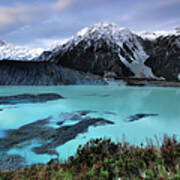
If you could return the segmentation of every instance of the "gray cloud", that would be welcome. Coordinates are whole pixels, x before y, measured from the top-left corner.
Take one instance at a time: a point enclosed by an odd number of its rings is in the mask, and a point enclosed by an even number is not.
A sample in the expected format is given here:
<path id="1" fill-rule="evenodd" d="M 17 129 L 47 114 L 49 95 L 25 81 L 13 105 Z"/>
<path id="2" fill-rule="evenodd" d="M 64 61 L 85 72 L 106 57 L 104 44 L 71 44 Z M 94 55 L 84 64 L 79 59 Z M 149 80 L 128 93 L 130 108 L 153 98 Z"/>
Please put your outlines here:
<path id="1" fill-rule="evenodd" d="M 169 29 L 178 26 L 180 22 L 180 13 L 179 15 L 180 4 L 180 0 L 151 0 L 147 1 L 141 0 L 125 0 L 127 1 L 119 0 L 69 0 L 45 0 L 31 1 L 25 0 L 18 4 L 16 0 L 13 0 L 14 4 L 8 5 L 4 2 L 3 6 L 0 7 L 0 39 L 6 40 L 6 41 L 21 45 L 37 46 L 46 46 L 54 40 L 67 38 L 73 35 L 86 26 L 101 22 L 113 22 L 121 26 L 127 27 L 133 30 L 148 30 Z"/>

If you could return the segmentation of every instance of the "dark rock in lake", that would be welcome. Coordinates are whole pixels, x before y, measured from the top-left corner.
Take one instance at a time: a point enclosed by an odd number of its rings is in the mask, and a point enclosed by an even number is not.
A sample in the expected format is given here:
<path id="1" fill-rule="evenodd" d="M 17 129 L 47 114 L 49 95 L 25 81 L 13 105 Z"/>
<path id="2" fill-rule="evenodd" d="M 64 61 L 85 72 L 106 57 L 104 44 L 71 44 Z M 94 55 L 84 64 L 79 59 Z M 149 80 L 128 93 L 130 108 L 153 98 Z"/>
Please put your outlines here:
<path id="1" fill-rule="evenodd" d="M 83 110 L 81 111 L 77 111 L 75 112 L 82 114 L 80 115 L 84 116 L 90 113 L 94 113 L 98 111 L 87 110 Z"/>
<path id="2" fill-rule="evenodd" d="M 109 94 L 105 94 L 101 95 L 96 93 L 91 93 L 93 94 L 86 94 L 83 96 L 91 96 L 104 97 L 109 97 L 110 95 Z"/>
<path id="3" fill-rule="evenodd" d="M 53 136 L 51 136 L 51 142 L 42 145 L 42 146 L 33 148 L 33 151 L 38 154 L 45 154 L 50 152 L 51 155 L 52 153 L 53 151 L 55 156 L 56 154 L 57 156 L 57 152 L 55 152 L 55 148 L 59 146 L 64 144 L 69 141 L 76 138 L 77 135 L 83 133 L 87 132 L 89 126 L 99 126 L 109 124 L 114 124 L 114 122 L 101 118 L 91 118 L 89 117 L 84 120 L 81 121 L 74 125 L 70 126 L 64 126 L 59 128 L 55 130 Z"/>
<path id="4" fill-rule="evenodd" d="M 17 145 L 33 139 L 43 139 L 44 141 L 48 140 L 51 135 L 52 130 L 54 130 L 54 128 L 52 128 L 49 126 L 48 126 L 50 123 L 51 118 L 52 120 L 52 116 L 49 117 L 45 119 L 39 120 L 35 122 L 22 126 L 18 129 L 12 129 L 8 130 L 5 132 L 6 134 L 5 138 L 0 138 L 0 152 L 5 152 L 14 147 L 17 146 Z"/>
<path id="5" fill-rule="evenodd" d="M 86 94 L 83 96 L 97 96 L 97 94 L 95 93 L 91 93 L 93 94 Z"/>
<path id="6" fill-rule="evenodd" d="M 94 111 L 83 110 L 85 111 L 77 111 L 70 113 L 66 113 L 64 121 L 60 120 L 57 124 L 62 125 L 58 128 L 55 128 L 50 125 L 53 121 L 53 117 L 51 116 L 45 119 L 39 120 L 35 122 L 22 126 L 17 129 L 12 129 L 5 131 L 6 135 L 0 138 L 0 170 L 6 170 L 4 169 L 13 170 L 23 168 L 25 164 L 25 159 L 18 155 L 8 155 L 7 153 L 11 148 L 21 149 L 32 144 L 31 140 L 37 140 L 40 145 L 35 147 L 31 150 L 37 154 L 46 154 L 59 156 L 59 154 L 56 150 L 56 147 L 62 145 L 71 140 L 76 138 L 79 134 L 87 132 L 90 126 L 100 126 L 108 124 L 114 124 L 114 122 L 101 118 L 92 118 L 86 115 Z M 77 122 L 76 124 L 68 125 L 63 125 L 65 121 L 70 121 L 68 120 Z"/>
<path id="7" fill-rule="evenodd" d="M 0 109 L 0 111 L 2 111 L 8 109 L 14 109 L 19 108 L 15 106 L 13 107 L 4 107 Z"/>
<path id="8" fill-rule="evenodd" d="M 63 120 L 64 122 L 67 121 L 75 121 L 82 120 L 83 119 L 82 114 L 75 111 L 76 112 L 70 112 L 72 113 L 66 112 L 62 112 L 59 116 L 62 122 Z M 59 122 L 58 123 L 59 125 Z"/>
<path id="9" fill-rule="evenodd" d="M 129 117 L 126 121 L 129 122 L 137 121 L 138 120 L 146 117 L 153 116 L 158 116 L 158 114 L 135 114 L 137 115 L 133 115 Z"/>
<path id="10" fill-rule="evenodd" d="M 112 96 L 108 94 L 104 94 L 104 95 L 99 96 L 102 97 L 107 97 Z"/>
<path id="11" fill-rule="evenodd" d="M 105 111 L 102 113 L 110 115 L 115 115 L 116 117 L 117 113 L 108 111 Z"/>
<path id="12" fill-rule="evenodd" d="M 93 113 L 97 111 L 83 110 L 81 111 L 67 112 L 63 112 L 59 115 L 61 116 L 59 116 L 62 121 L 61 122 L 57 122 L 58 125 L 62 124 L 62 122 L 69 121 L 75 121 L 82 120 L 85 118 L 83 117 L 89 114 L 89 113 Z"/>
<path id="13" fill-rule="evenodd" d="M 51 121 L 54 117 L 49 117 L 23 126 L 18 129 L 14 129 L 8 130 L 6 131 L 6 135 L 4 138 L 0 138 L 0 152 L 4 152 L 5 153 L 12 148 L 16 147 L 17 148 L 23 148 L 23 146 L 27 146 L 29 141 L 34 140 L 38 140 L 41 146 L 35 147 L 32 149 L 35 153 L 39 154 L 43 154 L 58 155 L 56 151 L 56 147 L 57 147 L 64 144 L 69 141 L 75 138 L 80 134 L 86 132 L 90 126 L 100 126 L 108 124 L 114 124 L 114 122 L 101 118 L 92 118 L 84 115 L 90 112 L 86 111 L 79 111 L 79 113 L 83 115 L 82 116 L 79 121 L 75 124 L 67 126 L 62 124 L 59 128 L 55 128 L 51 127 Z"/>
<path id="14" fill-rule="evenodd" d="M 51 93 L 48 93 L 44 94 L 36 94 L 38 95 L 30 94 L 24 94 L 12 96 L 0 96 L 0 104 L 11 104 L 11 105 L 23 103 L 41 103 L 53 100 L 63 99 L 65 98 L 59 95 L 60 94 Z"/>

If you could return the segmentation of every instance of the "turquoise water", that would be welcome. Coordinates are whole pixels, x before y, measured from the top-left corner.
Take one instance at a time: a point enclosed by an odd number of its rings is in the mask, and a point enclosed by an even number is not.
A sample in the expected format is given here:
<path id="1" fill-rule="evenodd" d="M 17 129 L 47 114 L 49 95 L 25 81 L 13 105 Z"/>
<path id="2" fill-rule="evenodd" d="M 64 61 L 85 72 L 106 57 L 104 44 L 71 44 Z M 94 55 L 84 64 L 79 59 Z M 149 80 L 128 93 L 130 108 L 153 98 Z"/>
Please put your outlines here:
<path id="1" fill-rule="evenodd" d="M 43 87 L 21 86 L 15 87 L 0 87 L 0 96 L 14 95 L 26 93 L 36 94 L 41 93 L 58 93 L 66 98 L 64 99 L 57 100 L 44 103 L 28 104 L 6 105 L 0 105 L 0 109 L 4 109 L 0 113 L 0 138 L 4 136 L 4 130 L 11 129 L 15 129 L 23 125 L 51 116 L 56 120 L 62 112 L 70 112 L 82 110 L 91 110 L 96 112 L 90 114 L 91 117 L 102 117 L 112 121 L 116 124 L 94 127 L 89 127 L 88 132 L 86 133 L 80 134 L 74 139 L 57 148 L 57 150 L 60 154 L 60 159 L 64 160 L 69 156 L 74 154 L 79 144 L 85 144 L 89 139 L 99 137 L 109 137 L 116 141 L 121 141 L 124 135 L 129 142 L 133 144 L 140 144 L 141 142 L 146 143 L 146 138 L 153 138 L 156 134 L 160 139 L 164 133 L 171 135 L 176 134 L 179 138 L 180 132 L 179 128 L 180 126 L 180 89 L 176 88 L 160 88 L 138 87 L 132 87 L 88 86 L 69 86 Z M 31 151 L 31 148 L 38 145 L 38 141 L 34 140 L 22 149 L 14 148 L 9 150 L 8 154 L 19 154 L 26 158 L 27 164 L 38 163 L 45 163 L 55 156 L 45 155 L 37 155 Z M 158 116 L 151 116 L 132 122 L 128 122 L 126 121 L 129 116 L 142 113 L 147 114 L 158 114 Z M 71 124 L 73 122 L 66 122 L 67 124 Z M 106 113 L 106 111 L 111 112 L 111 114 Z"/>

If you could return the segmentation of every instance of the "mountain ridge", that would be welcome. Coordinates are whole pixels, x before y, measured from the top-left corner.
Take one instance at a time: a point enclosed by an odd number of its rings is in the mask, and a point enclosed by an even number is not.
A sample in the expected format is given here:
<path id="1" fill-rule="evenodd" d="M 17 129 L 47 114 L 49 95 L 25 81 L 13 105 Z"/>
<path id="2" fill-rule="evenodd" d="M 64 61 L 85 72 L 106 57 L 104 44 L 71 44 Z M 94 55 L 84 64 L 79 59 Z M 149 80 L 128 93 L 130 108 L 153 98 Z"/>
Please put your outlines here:
<path id="1" fill-rule="evenodd" d="M 180 66 L 179 62 L 180 54 L 180 29 L 178 28 L 170 33 L 164 33 L 155 34 L 154 38 L 148 38 L 140 34 L 133 32 L 126 28 L 121 28 L 115 24 L 101 23 L 83 29 L 74 36 L 51 49 L 43 51 L 42 49 L 29 51 L 25 48 L 13 46 L 5 43 L 0 46 L 0 59 L 5 60 L 20 60 L 24 61 L 27 60 L 52 62 L 59 66 L 86 73 L 90 73 L 104 77 L 110 74 L 116 77 L 125 78 L 143 78 L 159 80 L 165 79 L 170 81 L 174 81 L 180 80 Z M 17 59 L 8 55 L 4 59 L 2 55 L 2 50 L 6 47 L 14 50 L 11 53 L 17 55 Z M 20 57 L 18 57 L 17 53 L 19 51 Z M 22 49 L 25 53 L 21 53 Z M 7 49 L 7 55 L 9 52 Z"/>
<path id="2" fill-rule="evenodd" d="M 5 46 L 7 47 L 5 48 L 0 50 L 0 60 L 5 60 L 3 59 L 10 60 L 37 60 L 42 53 L 48 51 L 50 51 L 54 49 L 58 49 L 59 48 L 65 44 L 75 36 L 71 36 L 73 37 L 63 40 L 55 40 L 56 43 L 51 44 L 48 49 L 40 48 L 36 48 L 32 49 L 32 48 L 29 49 L 22 46 L 19 46 L 8 43 L 2 40 L 0 40 L 0 47 Z M 86 27 L 81 30 L 75 35 L 82 36 L 86 31 L 88 29 L 94 26 L 98 27 L 99 26 L 109 26 L 107 25 L 113 26 L 118 28 L 115 29 L 120 29 L 120 30 L 135 34 L 136 35 L 137 35 L 143 39 L 148 40 L 155 40 L 160 37 L 171 36 L 175 35 L 176 36 L 180 35 L 180 27 L 175 28 L 174 30 L 166 31 L 161 30 L 157 31 L 150 32 L 148 31 L 131 31 L 127 28 L 123 28 L 113 23 L 109 24 L 110 23 L 98 23 L 100 24 L 96 24 L 90 27 Z M 14 53 L 15 49 L 17 52 L 18 50 L 21 55 L 19 57 L 18 54 L 19 53 Z M 2 51 L 8 51 L 6 52 L 8 53 L 4 52 L 4 56 L 2 55 Z M 17 54 L 17 55 L 13 56 L 10 56 L 13 54 Z M 32 54 L 31 56 L 26 54 Z M 10 53 L 9 56 L 6 54 Z M 12 53 L 10 52 L 13 51 Z"/>
<path id="3" fill-rule="evenodd" d="M 42 54 L 40 57 L 41 60 L 45 59 L 53 61 L 63 66 L 76 69 L 81 71 L 93 73 L 100 75 L 104 75 L 104 71 L 111 71 L 110 65 L 113 60 L 113 67 L 118 69 L 118 64 L 120 63 L 119 69 L 116 73 L 123 71 L 129 71 L 129 73 L 119 73 L 119 75 L 133 75 L 140 78 L 141 77 L 152 78 L 156 79 L 157 77 L 153 75 L 150 68 L 144 65 L 144 63 L 148 56 L 144 51 L 139 41 L 138 42 L 138 37 L 129 30 L 124 28 L 120 28 L 114 24 L 101 23 L 88 28 L 86 28 L 81 31 L 74 36 L 68 41 L 64 44 L 52 50 L 52 52 L 47 56 L 42 56 L 46 54 Z M 88 59 L 84 56 L 91 58 L 88 62 L 84 62 L 83 59 Z M 97 64 L 99 63 L 103 66 L 103 70 L 101 72 L 101 67 Z M 95 64 L 89 62 L 94 60 Z M 99 52 L 103 49 L 104 47 L 104 52 Z M 112 55 L 117 56 L 112 59 Z M 85 52 L 92 51 L 90 56 L 90 53 Z M 112 60 L 108 62 L 107 58 Z M 72 60 L 70 56 L 73 56 Z M 119 63 L 117 59 L 120 59 Z M 124 69 L 126 65 L 126 70 Z"/>

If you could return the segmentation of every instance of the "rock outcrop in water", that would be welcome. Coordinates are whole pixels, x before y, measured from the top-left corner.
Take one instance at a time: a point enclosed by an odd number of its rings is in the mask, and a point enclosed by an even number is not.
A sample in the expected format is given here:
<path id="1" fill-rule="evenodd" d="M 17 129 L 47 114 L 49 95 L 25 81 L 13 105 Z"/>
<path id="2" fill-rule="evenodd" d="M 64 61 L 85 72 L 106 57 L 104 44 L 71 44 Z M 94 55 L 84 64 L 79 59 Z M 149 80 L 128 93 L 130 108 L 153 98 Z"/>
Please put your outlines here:
<path id="1" fill-rule="evenodd" d="M 154 116 L 158 116 L 158 114 L 153 114 L 155 113 L 150 114 L 146 114 L 140 113 L 142 114 L 136 114 L 129 117 L 128 118 L 126 121 L 127 122 L 131 122 L 139 120 L 143 118 Z"/>
<path id="2" fill-rule="evenodd" d="M 23 94 L 12 96 L 0 96 L 0 105 L 3 104 L 9 104 L 11 105 L 25 103 L 41 103 L 54 100 L 63 99 L 65 98 L 63 97 L 58 94 L 51 93 L 47 93 L 45 94 L 35 94 L 37 95 L 31 94 Z"/>
<path id="3" fill-rule="evenodd" d="M 112 125 L 115 122 L 102 118 L 93 118 L 87 115 L 93 111 L 77 111 L 70 113 L 61 113 L 59 119 L 55 121 L 52 116 L 45 119 L 39 120 L 29 124 L 24 125 L 17 129 L 6 130 L 4 137 L 0 138 L 0 170 L 9 169 L 13 170 L 22 167 L 22 163 L 26 160 L 24 158 L 18 155 L 9 155 L 8 152 L 9 150 L 14 148 L 21 149 L 27 146 L 31 145 L 31 140 L 37 140 L 38 144 L 34 145 L 34 146 L 31 150 L 37 154 L 44 154 L 55 155 L 59 156 L 59 154 L 56 150 L 56 146 L 57 147 L 66 143 L 74 139 L 79 135 L 83 133 L 87 132 L 89 127 L 94 126 Z M 66 121 L 71 121 L 73 124 L 65 125 Z M 10 165 L 11 160 L 15 162 Z M 56 123 L 56 127 L 53 126 L 53 123 Z"/>
<path id="4" fill-rule="evenodd" d="M 97 85 L 95 84 L 101 85 L 105 85 L 106 83 L 103 79 L 97 76 L 89 74 L 83 73 L 56 65 L 55 63 L 49 62 L 31 62 L 9 61 L 0 61 L 0 85 L 75 85 L 82 84 Z"/>

